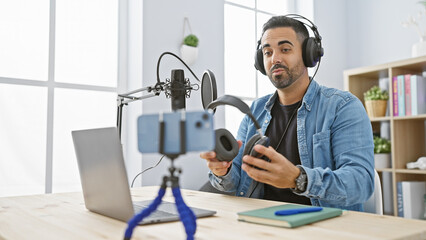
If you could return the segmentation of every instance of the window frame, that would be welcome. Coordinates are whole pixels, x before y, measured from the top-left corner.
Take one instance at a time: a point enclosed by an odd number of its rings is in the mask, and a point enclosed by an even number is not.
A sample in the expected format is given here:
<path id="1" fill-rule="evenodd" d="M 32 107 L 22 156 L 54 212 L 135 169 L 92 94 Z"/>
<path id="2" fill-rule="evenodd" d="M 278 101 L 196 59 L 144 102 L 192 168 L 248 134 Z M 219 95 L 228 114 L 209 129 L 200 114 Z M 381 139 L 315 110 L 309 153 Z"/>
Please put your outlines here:
<path id="1" fill-rule="evenodd" d="M 52 193 L 53 185 L 53 168 L 54 122 L 54 95 L 55 89 L 91 90 L 93 91 L 110 92 L 117 93 L 119 89 L 124 89 L 127 83 L 127 69 L 124 61 L 120 61 L 120 59 L 127 59 L 127 36 L 124 35 L 127 34 L 127 12 L 128 0 L 117 0 L 117 40 L 117 57 L 116 61 L 117 73 L 116 80 L 117 82 L 116 87 L 111 87 L 96 85 L 77 84 L 73 83 L 59 82 L 55 81 L 55 49 L 56 10 L 56 0 L 49 0 L 49 38 L 48 42 L 49 46 L 48 51 L 48 72 L 47 81 L 41 80 L 25 79 L 0 76 L 0 84 L 9 84 L 25 86 L 39 87 L 43 87 L 47 88 L 47 117 L 46 144 L 45 179 L 45 193 Z M 26 194 L 24 191 L 22 194 Z"/>

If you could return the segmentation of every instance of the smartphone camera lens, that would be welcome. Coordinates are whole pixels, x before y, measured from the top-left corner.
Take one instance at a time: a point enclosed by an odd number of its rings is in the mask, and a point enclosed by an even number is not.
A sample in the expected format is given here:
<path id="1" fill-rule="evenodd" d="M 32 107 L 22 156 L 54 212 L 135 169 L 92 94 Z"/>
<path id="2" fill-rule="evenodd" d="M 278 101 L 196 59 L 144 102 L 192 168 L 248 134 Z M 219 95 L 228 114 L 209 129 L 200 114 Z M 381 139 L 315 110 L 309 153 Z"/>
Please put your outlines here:
<path id="1" fill-rule="evenodd" d="M 203 124 L 199 121 L 197 121 L 195 125 L 197 128 L 201 128 Z"/>
<path id="2" fill-rule="evenodd" d="M 205 113 L 202 115 L 202 119 L 204 120 L 208 120 L 209 119 L 209 115 Z"/>

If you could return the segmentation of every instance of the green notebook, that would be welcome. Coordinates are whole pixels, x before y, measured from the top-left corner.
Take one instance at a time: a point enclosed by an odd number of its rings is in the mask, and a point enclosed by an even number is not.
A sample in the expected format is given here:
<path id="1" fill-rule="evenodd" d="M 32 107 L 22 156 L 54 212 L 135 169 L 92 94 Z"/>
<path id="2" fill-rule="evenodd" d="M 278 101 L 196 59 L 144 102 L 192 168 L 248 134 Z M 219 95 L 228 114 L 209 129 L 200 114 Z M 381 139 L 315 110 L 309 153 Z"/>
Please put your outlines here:
<path id="1" fill-rule="evenodd" d="M 320 211 L 316 212 L 300 213 L 292 215 L 284 216 L 276 216 L 274 211 L 280 210 L 310 207 L 310 206 L 301 205 L 293 204 L 286 204 L 277 206 L 265 208 L 242 212 L 237 213 L 238 215 L 238 220 L 248 222 L 266 225 L 270 225 L 275 226 L 292 228 L 315 222 L 334 217 L 342 215 L 342 210 L 337 208 L 331 208 L 325 207 Z"/>

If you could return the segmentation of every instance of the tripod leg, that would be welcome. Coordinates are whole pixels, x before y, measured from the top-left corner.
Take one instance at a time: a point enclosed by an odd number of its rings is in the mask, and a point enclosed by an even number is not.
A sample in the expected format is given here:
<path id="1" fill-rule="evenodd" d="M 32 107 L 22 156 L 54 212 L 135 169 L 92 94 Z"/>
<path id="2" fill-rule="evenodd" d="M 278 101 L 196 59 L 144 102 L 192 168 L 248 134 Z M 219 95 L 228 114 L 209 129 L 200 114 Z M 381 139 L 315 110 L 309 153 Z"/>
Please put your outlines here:
<path id="1" fill-rule="evenodd" d="M 196 217 L 192 210 L 187 206 L 183 200 L 180 190 L 181 189 L 177 186 L 178 187 L 173 187 L 172 190 L 175 200 L 176 205 L 179 213 L 180 218 L 184 225 L 186 234 L 187 234 L 187 240 L 191 240 L 194 239 L 194 235 L 196 231 Z"/>
<path id="2" fill-rule="evenodd" d="M 125 232 L 124 240 L 130 240 L 131 237 L 134 229 L 138 223 L 148 216 L 154 211 L 158 208 L 162 201 L 163 196 L 165 195 L 166 187 L 162 186 L 159 191 L 158 195 L 148 207 L 144 209 L 139 213 L 134 216 L 133 218 L 128 221 L 128 226 Z"/>

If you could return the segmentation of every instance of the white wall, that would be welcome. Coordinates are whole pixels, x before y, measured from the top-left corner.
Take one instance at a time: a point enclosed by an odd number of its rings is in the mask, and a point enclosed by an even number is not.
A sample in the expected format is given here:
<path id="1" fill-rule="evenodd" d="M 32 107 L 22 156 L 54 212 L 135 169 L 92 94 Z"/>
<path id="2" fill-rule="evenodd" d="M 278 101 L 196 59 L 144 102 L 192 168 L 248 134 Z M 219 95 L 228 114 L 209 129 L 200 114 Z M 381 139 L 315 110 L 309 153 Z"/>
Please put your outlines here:
<path id="1" fill-rule="evenodd" d="M 406 21 L 408 17 L 415 14 L 423 8 L 418 2 L 418 0 L 362 0 L 352 1 L 348 0 L 344 1 L 338 0 L 318 0 L 314 2 L 314 20 L 323 39 L 323 44 L 325 52 L 322 63 L 316 78 L 321 84 L 336 88 L 343 89 L 343 71 L 347 69 L 355 68 L 386 63 L 411 57 L 411 46 L 420 40 L 413 26 L 405 29 L 401 24 L 402 21 Z M 426 19 L 424 17 L 423 27 L 425 27 Z"/>
<path id="2" fill-rule="evenodd" d="M 314 21 L 322 38 L 322 43 L 324 50 L 324 54 L 317 74 L 315 78 L 319 84 L 340 89 L 343 89 L 343 70 L 346 69 L 347 62 L 346 53 L 347 42 L 346 14 L 346 4 L 350 1 L 332 0 L 318 0 L 314 2 Z"/>
<path id="3" fill-rule="evenodd" d="M 414 15 L 423 8 L 420 4 L 417 4 L 418 0 L 373 0 L 359 0 L 355 1 L 346 1 L 347 38 L 347 61 L 346 68 L 352 68 L 385 63 L 405 59 L 411 57 L 411 46 L 420 40 L 413 27 L 407 28 L 402 27 L 401 22 L 406 20 L 410 15 Z M 426 19 L 422 22 L 425 23 Z"/>
<path id="4" fill-rule="evenodd" d="M 143 5 L 143 65 L 142 80 L 143 86 L 150 86 L 156 83 L 156 68 L 158 59 L 162 53 L 168 51 L 180 55 L 180 48 L 183 38 L 184 17 L 188 17 L 193 33 L 199 37 L 199 53 L 198 60 L 190 67 L 201 81 L 202 72 L 209 68 L 218 80 L 219 96 L 223 94 L 224 65 L 223 61 L 224 55 L 223 51 L 224 47 L 223 1 L 213 0 L 208 1 L 188 0 L 173 1 L 169 0 L 144 0 Z M 205 160 L 199 158 L 199 153 L 192 153 L 182 156 L 175 160 L 176 165 L 182 168 L 183 172 L 180 180 L 181 188 L 198 189 L 203 183 L 207 182 L 207 174 L 208 170 Z M 171 77 L 171 69 L 184 69 L 186 78 L 190 79 L 191 83 L 196 83 L 195 79 L 179 60 L 170 55 L 164 55 L 161 61 L 160 68 L 160 77 L 162 82 Z M 170 165 L 170 160 L 165 158 L 159 166 L 142 174 L 142 185 L 160 185 L 163 175 L 168 174 L 167 169 Z M 163 93 L 159 96 L 142 101 L 143 113 L 156 113 L 160 110 L 171 112 L 171 102 Z M 190 98 L 186 102 L 186 110 L 202 110 L 200 91 L 193 91 Z M 147 154 L 143 156 L 142 167 L 144 169 L 155 164 L 160 158 L 160 154 Z M 218 115 L 219 123 L 223 125 L 223 116 Z"/>

